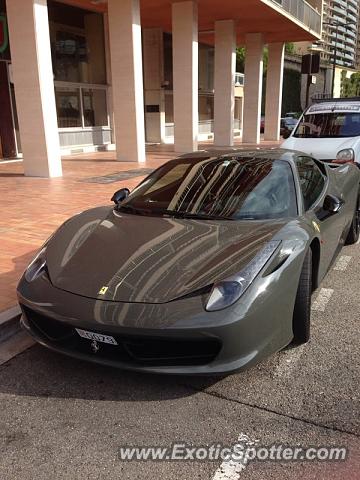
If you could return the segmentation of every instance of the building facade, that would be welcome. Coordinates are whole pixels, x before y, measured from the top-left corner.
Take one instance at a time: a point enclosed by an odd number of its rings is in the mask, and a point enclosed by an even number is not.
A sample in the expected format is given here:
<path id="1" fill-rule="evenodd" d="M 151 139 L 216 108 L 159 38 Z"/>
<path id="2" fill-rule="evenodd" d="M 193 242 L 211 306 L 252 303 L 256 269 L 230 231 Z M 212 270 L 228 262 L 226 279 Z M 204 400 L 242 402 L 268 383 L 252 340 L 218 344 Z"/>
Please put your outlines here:
<path id="1" fill-rule="evenodd" d="M 359 19 L 359 0 L 324 0 L 324 14 L 323 37 L 322 46 L 323 50 L 321 54 L 323 59 L 329 63 L 333 63 L 334 54 L 336 49 L 336 64 L 341 67 L 350 68 L 354 68 L 357 64 L 357 51 L 359 39 L 358 35 Z"/>
<path id="2" fill-rule="evenodd" d="M 195 151 L 199 140 L 214 139 L 215 145 L 230 146 L 241 131 L 245 142 L 259 143 L 262 85 L 262 54 L 265 43 L 269 49 L 269 59 L 266 104 L 266 139 L 279 139 L 284 48 L 285 41 L 318 40 L 321 35 L 322 0 L 298 1 L 298 7 L 286 0 L 200 0 L 196 1 L 138 0 L 6 0 L 0 0 L 0 109 L 0 136 L 3 156 L 10 157 L 22 152 L 26 175 L 61 176 L 61 154 L 98 149 L 116 148 L 118 160 L 143 162 L 145 157 L 145 143 L 173 143 L 176 152 Z M 246 45 L 245 78 L 235 73 L 236 45 Z"/>

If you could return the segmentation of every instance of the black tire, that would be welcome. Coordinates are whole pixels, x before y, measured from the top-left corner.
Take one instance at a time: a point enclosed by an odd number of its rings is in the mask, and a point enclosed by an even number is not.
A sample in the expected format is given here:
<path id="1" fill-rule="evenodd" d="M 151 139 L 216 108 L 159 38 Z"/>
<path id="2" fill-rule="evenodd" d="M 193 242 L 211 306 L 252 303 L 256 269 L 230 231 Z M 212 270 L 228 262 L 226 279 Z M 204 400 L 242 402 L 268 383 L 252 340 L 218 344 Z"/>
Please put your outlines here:
<path id="1" fill-rule="evenodd" d="M 349 232 L 345 241 L 345 245 L 350 245 L 354 244 L 358 241 L 360 234 L 360 213 L 359 211 L 360 205 L 358 200 L 358 203 L 353 219 Z"/>
<path id="2" fill-rule="evenodd" d="M 294 335 L 293 344 L 298 345 L 309 342 L 310 336 L 311 299 L 312 291 L 312 251 L 310 247 L 306 254 L 303 265 L 299 281 L 294 310 L 293 319 L 293 331 Z"/>

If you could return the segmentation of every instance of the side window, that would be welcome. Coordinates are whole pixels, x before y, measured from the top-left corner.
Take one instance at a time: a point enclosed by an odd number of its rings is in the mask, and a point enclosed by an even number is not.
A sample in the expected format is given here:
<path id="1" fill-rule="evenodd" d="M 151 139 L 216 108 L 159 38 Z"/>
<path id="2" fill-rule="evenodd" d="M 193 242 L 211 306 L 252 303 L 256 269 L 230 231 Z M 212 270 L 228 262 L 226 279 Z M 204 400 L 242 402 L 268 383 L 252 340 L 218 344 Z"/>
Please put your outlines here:
<path id="1" fill-rule="evenodd" d="M 299 174 L 300 183 L 304 201 L 305 210 L 309 210 L 313 204 L 317 201 L 321 194 L 323 190 L 325 183 L 325 178 L 316 164 L 312 158 L 308 157 L 298 157 L 297 163 L 297 167 Z"/>

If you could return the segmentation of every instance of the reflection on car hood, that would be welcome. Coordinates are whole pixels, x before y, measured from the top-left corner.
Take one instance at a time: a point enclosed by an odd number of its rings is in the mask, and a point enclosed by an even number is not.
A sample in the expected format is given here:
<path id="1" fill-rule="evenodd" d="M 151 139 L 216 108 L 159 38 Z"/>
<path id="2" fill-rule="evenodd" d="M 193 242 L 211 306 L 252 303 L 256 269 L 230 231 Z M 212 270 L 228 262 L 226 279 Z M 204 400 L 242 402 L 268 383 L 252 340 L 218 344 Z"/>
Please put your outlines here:
<path id="1" fill-rule="evenodd" d="M 108 208 L 101 208 L 87 211 L 72 219 L 57 232 L 47 247 L 47 260 L 49 273 L 52 283 L 57 287 L 84 296 L 114 301 L 148 303 L 165 303 L 196 291 L 240 271 L 255 255 L 264 243 L 272 238 L 285 222 L 266 222 L 250 221 L 246 222 L 224 221 L 194 220 L 119 214 Z"/>

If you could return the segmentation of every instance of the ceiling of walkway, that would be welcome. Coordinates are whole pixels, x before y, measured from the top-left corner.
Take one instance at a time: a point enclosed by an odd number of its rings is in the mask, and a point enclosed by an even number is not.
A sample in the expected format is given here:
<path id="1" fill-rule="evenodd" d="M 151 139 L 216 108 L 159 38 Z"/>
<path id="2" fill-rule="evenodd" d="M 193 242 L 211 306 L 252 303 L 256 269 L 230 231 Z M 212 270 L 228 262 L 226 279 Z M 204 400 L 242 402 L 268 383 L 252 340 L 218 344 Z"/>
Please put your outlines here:
<path id="1" fill-rule="evenodd" d="M 199 24 L 200 40 L 205 43 L 214 43 L 213 32 L 214 22 L 218 20 L 235 19 L 237 23 L 237 45 L 244 43 L 245 33 L 264 33 L 265 42 L 314 40 L 314 36 L 299 25 L 260 0 L 198 0 L 199 12 Z M 175 0 L 140 0 L 141 6 L 141 19 L 143 27 L 162 27 L 164 31 L 171 32 L 171 5 Z M 88 9 L 105 12 L 107 8 L 106 0 L 62 0 L 62 2 Z"/>

